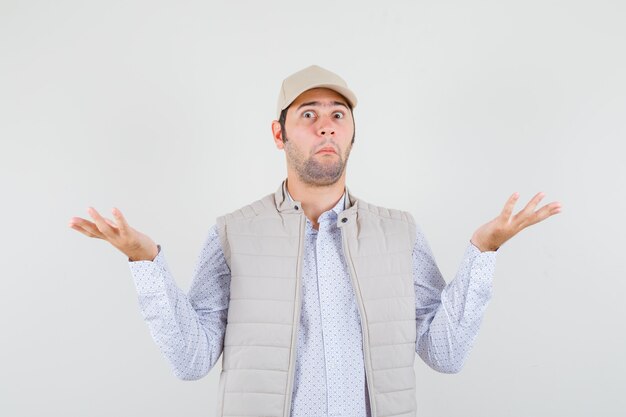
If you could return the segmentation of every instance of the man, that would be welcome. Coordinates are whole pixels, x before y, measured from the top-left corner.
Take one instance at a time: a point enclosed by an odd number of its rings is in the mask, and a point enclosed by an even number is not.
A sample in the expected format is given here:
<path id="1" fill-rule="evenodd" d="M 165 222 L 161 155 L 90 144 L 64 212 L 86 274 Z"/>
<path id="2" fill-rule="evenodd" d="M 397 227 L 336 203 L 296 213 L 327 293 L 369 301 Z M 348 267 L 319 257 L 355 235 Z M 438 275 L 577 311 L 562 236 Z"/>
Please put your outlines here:
<path id="1" fill-rule="evenodd" d="M 175 286 L 160 245 L 129 226 L 119 210 L 113 209 L 114 222 L 89 209 L 94 223 L 74 217 L 69 225 L 90 237 L 105 239 L 128 256 L 143 314 L 155 340 L 180 379 L 199 379 L 208 373 L 223 352 L 218 398 L 218 416 L 416 416 L 414 361 L 416 352 L 434 370 L 451 373 L 459 371 L 468 355 L 490 296 L 497 248 L 521 230 L 560 211 L 561 204 L 556 201 L 534 211 L 544 193 L 538 193 L 520 212 L 511 217 L 518 194 L 512 194 L 498 217 L 480 227 L 472 236 L 456 277 L 446 286 L 422 231 L 408 212 L 375 206 L 351 194 L 345 186 L 346 166 L 354 141 L 356 97 L 341 77 L 319 66 L 309 66 L 283 80 L 272 130 L 275 146 L 285 151 L 288 177 L 274 193 L 217 219 L 202 247 L 188 295 Z"/>

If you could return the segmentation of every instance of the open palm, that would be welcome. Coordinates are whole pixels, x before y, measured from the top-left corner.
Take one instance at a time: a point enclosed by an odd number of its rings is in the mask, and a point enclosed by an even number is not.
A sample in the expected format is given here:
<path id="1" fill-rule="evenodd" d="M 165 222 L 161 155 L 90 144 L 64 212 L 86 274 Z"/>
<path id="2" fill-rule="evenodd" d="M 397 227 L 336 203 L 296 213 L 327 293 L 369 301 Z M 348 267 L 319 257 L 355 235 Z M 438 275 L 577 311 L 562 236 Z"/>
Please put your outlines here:
<path id="1" fill-rule="evenodd" d="M 93 218 L 94 222 L 78 217 L 73 217 L 70 219 L 69 226 L 89 237 L 102 239 L 107 241 L 127 256 L 131 260 L 153 260 L 158 253 L 158 248 L 155 242 L 146 235 L 129 226 L 121 212 L 117 208 L 113 208 L 112 212 L 116 222 L 103 217 L 93 208 L 89 206 L 88 211 L 89 215 Z"/>
<path id="2" fill-rule="evenodd" d="M 537 193 L 520 212 L 512 216 L 513 209 L 519 197 L 519 193 L 516 192 L 509 197 L 500 215 L 477 229 L 470 241 L 482 251 L 495 251 L 505 242 L 527 227 L 542 221 L 551 216 L 561 211 L 561 203 L 557 201 L 547 204 L 535 211 L 538 204 L 545 195 L 543 192 Z"/>

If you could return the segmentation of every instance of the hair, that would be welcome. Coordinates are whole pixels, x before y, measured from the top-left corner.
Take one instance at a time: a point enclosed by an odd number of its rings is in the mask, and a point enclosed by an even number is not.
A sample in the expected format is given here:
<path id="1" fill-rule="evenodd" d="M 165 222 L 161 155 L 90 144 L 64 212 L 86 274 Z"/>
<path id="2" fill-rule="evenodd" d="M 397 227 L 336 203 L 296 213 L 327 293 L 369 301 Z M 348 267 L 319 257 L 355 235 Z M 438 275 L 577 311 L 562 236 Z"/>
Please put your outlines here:
<path id="1" fill-rule="evenodd" d="M 288 139 L 286 134 L 285 123 L 287 112 L 291 105 L 290 103 L 286 108 L 281 111 L 279 119 L 279 123 L 281 127 L 281 130 L 283 143 L 286 143 Z M 355 135 L 356 131 L 355 128 L 355 124 L 352 105 L 346 100 L 352 116 L 353 124 L 353 136 L 351 142 L 352 145 L 355 140 Z"/>

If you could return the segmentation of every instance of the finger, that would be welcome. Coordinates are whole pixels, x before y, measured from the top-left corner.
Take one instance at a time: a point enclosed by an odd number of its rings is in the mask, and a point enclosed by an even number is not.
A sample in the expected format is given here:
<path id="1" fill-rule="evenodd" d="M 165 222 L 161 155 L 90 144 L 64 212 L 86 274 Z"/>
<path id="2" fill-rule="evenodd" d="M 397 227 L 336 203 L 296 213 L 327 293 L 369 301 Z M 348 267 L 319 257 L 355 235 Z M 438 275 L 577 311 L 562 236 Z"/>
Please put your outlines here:
<path id="1" fill-rule="evenodd" d="M 549 217 L 560 212 L 561 210 L 561 204 L 558 202 L 553 202 L 543 206 L 531 216 L 527 220 L 524 226 L 525 227 L 532 225 L 544 220 Z"/>
<path id="2" fill-rule="evenodd" d="M 90 230 L 94 229 L 97 230 L 97 228 L 95 224 L 94 223 L 82 218 L 78 217 L 73 217 L 68 224 L 70 227 L 77 226 L 81 228 L 85 228 Z"/>
<path id="3" fill-rule="evenodd" d="M 545 195 L 545 193 L 541 192 L 540 192 L 536 194 L 522 210 L 522 212 L 527 213 L 532 213 L 541 200 Z"/>
<path id="4" fill-rule="evenodd" d="M 508 220 L 510 217 L 512 213 L 514 207 L 519 197 L 519 193 L 515 191 L 509 198 L 505 204 L 505 205 L 500 215 Z"/>
<path id="5" fill-rule="evenodd" d="M 104 235 L 100 232 L 94 224 L 88 221 L 80 219 L 79 221 L 71 221 L 69 224 L 70 227 L 85 235 L 89 237 L 104 239 Z"/>
<path id="6" fill-rule="evenodd" d="M 97 235 L 89 231 L 78 226 L 73 226 L 74 229 L 89 237 L 93 238 L 97 238 L 105 240 L 105 239 L 101 234 Z"/>
<path id="7" fill-rule="evenodd" d="M 119 228 L 122 233 L 126 233 L 128 231 L 129 227 L 129 226 L 126 220 L 121 212 L 118 208 L 114 207 L 112 210 L 112 212 L 119 226 Z"/>
<path id="8" fill-rule="evenodd" d="M 106 237 L 111 237 L 115 236 L 115 230 L 107 223 L 106 219 L 101 216 L 93 207 L 89 207 L 88 210 L 89 213 L 92 217 L 98 230 Z"/>

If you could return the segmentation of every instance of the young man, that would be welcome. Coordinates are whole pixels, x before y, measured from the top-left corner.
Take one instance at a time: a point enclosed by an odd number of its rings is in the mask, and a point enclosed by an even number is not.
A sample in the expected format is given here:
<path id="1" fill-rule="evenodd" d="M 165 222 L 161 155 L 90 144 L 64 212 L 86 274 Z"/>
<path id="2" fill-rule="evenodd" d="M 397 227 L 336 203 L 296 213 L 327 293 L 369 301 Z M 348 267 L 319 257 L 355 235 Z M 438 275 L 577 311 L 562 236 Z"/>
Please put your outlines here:
<path id="1" fill-rule="evenodd" d="M 512 194 L 498 217 L 477 229 L 468 244 L 457 276 L 446 286 L 422 231 L 408 212 L 375 206 L 351 194 L 345 186 L 346 166 L 354 141 L 356 97 L 340 76 L 314 65 L 290 75 L 283 82 L 278 100 L 277 119 L 271 123 L 276 148 L 286 151 L 287 177 L 274 193 L 217 219 L 202 247 L 188 295 L 177 288 L 165 260 L 164 250 L 147 236 L 130 227 L 119 210 L 113 209 L 114 222 L 89 209 L 95 223 L 73 217 L 69 225 L 90 237 L 105 239 L 127 255 L 139 296 L 141 310 L 155 340 L 180 379 L 199 379 L 208 373 L 222 353 L 217 416 L 416 416 L 414 360 L 416 353 L 436 371 L 452 373 L 460 371 L 475 338 L 490 295 L 497 248 L 521 230 L 560 211 L 560 203 L 554 202 L 535 210 L 544 193 L 538 193 L 523 210 L 511 217 L 518 193 Z"/>

